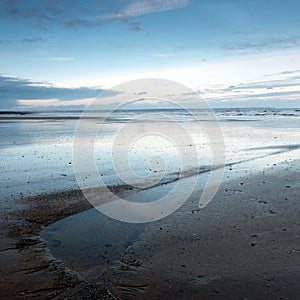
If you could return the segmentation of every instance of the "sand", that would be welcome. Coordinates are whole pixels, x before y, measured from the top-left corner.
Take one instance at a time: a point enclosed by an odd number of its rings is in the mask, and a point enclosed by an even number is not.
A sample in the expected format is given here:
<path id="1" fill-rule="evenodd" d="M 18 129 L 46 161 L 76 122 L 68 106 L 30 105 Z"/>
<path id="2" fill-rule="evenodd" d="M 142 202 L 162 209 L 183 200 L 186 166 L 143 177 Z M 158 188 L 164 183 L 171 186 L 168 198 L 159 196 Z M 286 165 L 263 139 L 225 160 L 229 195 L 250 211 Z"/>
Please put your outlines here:
<path id="1" fill-rule="evenodd" d="M 195 210 L 197 199 L 196 195 L 187 203 L 171 216 L 150 225 L 137 242 L 128 248 L 119 261 L 109 270 L 108 274 L 111 291 L 120 299 L 300 299 L 300 204 L 299 161 L 273 166 L 259 175 L 244 176 L 237 180 L 224 182 L 214 200 L 203 210 Z"/>
<path id="2" fill-rule="evenodd" d="M 2 299 L 115 299 L 300 299 L 300 293 L 300 222 L 299 185 L 300 165 L 298 160 L 280 164 L 254 175 L 249 175 L 233 180 L 226 180 L 213 201 L 203 210 L 197 210 L 198 195 L 194 195 L 187 203 L 172 215 L 160 221 L 149 224 L 136 242 L 129 246 L 119 259 L 113 262 L 100 278 L 86 278 L 53 257 L 44 241 L 40 239 L 39 234 L 42 228 L 60 219 L 90 208 L 90 204 L 85 200 L 80 191 L 73 191 L 35 197 L 16 199 L 14 205 L 7 205 L 1 212 L 1 272 L 0 289 Z"/>
<path id="3" fill-rule="evenodd" d="M 17 199 L 14 208 L 19 207 L 13 211 L 8 209 L 1 212 L 1 250 L 0 254 L 1 264 L 0 296 L 4 299 L 16 299 L 20 297 L 27 299 L 35 298 L 38 299 L 62 299 L 66 298 L 81 299 L 86 296 L 86 299 L 112 299 L 108 291 L 96 281 L 92 283 L 87 281 L 75 272 L 67 268 L 63 263 L 58 261 L 52 257 L 47 248 L 45 242 L 40 239 L 39 234 L 42 228 L 60 219 L 72 214 L 88 209 L 92 206 L 85 200 L 80 191 L 66 192 L 29 198 Z"/>

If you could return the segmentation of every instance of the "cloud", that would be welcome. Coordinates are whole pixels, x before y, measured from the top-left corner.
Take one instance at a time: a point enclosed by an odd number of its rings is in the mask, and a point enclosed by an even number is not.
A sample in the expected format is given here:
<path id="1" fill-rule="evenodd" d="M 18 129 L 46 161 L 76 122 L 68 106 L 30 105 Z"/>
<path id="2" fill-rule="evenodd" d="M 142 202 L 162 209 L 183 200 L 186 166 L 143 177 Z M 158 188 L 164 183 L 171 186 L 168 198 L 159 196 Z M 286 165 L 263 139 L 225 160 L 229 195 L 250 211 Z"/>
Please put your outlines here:
<path id="1" fill-rule="evenodd" d="M 43 100 L 36 99 L 34 100 L 18 100 L 19 107 L 23 109 L 47 108 L 51 107 L 52 108 L 56 107 L 57 108 L 62 108 L 67 107 L 65 108 L 70 108 L 70 101 L 66 101 L 57 99 L 47 99 L 47 101 Z M 91 103 L 96 98 L 85 98 L 83 99 L 76 99 L 72 100 L 72 108 L 75 107 L 79 107 L 83 108 Z"/>
<path id="2" fill-rule="evenodd" d="M 29 20 L 33 25 L 43 29 L 47 29 L 51 26 L 63 26 L 67 28 L 94 27 L 98 27 L 108 22 L 116 20 L 127 25 L 130 30 L 136 31 L 141 31 L 141 26 L 137 21 L 133 22 L 124 16 L 116 19 L 102 17 L 110 7 L 110 4 L 103 1 L 99 1 L 98 6 L 93 5 L 97 2 L 92 2 L 87 6 L 86 4 L 82 5 L 79 1 L 33 1 L 19 1 L 8 0 L 0 2 L 0 16 L 4 18 L 10 18 L 16 21 L 24 22 L 24 20 Z"/>
<path id="3" fill-rule="evenodd" d="M 49 61 L 60 62 L 65 62 L 72 61 L 75 59 L 71 57 L 49 57 L 48 59 Z"/>
<path id="4" fill-rule="evenodd" d="M 269 81 L 256 81 L 249 83 L 234 85 L 228 87 L 222 90 L 222 91 L 227 92 L 225 91 L 242 90 L 252 90 L 263 89 L 273 89 L 274 87 L 278 88 L 295 87 L 299 86 L 300 88 L 300 82 L 296 81 L 280 80 L 271 80 Z"/>
<path id="5" fill-rule="evenodd" d="M 195 51 L 191 50 L 175 50 L 171 52 L 149 53 L 151 54 L 148 54 L 153 57 L 170 57 L 178 55 L 187 55 L 195 53 Z M 203 59 L 202 61 L 204 61 Z"/>
<path id="6" fill-rule="evenodd" d="M 73 100 L 84 99 L 97 97 L 96 96 L 104 90 L 100 89 L 85 87 L 72 88 L 58 87 L 46 82 L 41 82 L 33 81 L 25 79 L 0 75 L 0 109 L 9 109 L 13 107 L 18 106 L 20 100 L 24 101 L 29 100 L 40 100 L 38 101 L 45 100 L 44 101 L 56 99 L 58 101 L 69 101 L 71 106 Z M 114 91 L 111 91 L 111 95 L 114 95 Z"/>
<path id="7" fill-rule="evenodd" d="M 132 31 L 138 32 L 143 30 L 142 29 L 141 26 L 139 22 L 131 22 L 130 21 L 129 26 Z"/>
<path id="8" fill-rule="evenodd" d="M 83 19 L 85 18 L 67 18 L 63 20 L 60 20 L 59 23 L 69 28 L 89 27 L 96 27 L 101 26 L 104 24 L 103 20 L 102 20 L 97 17 L 98 18 Z"/>
<path id="9" fill-rule="evenodd" d="M 286 38 L 276 39 L 272 39 L 261 41 L 246 42 L 238 43 L 230 43 L 223 45 L 223 49 L 228 50 L 249 50 L 256 51 L 264 49 L 292 48 L 293 47 L 299 46 L 300 42 L 300 41 L 299 37 L 288 37 Z"/>
<path id="10" fill-rule="evenodd" d="M 22 41 L 25 43 L 31 44 L 39 42 L 44 40 L 43 38 L 39 37 L 33 37 L 31 38 L 24 38 Z"/>
<path id="11" fill-rule="evenodd" d="M 300 77 L 294 76 L 293 77 L 281 78 L 282 79 L 270 80 L 254 81 L 243 83 L 239 83 L 222 88 L 221 87 L 211 88 L 206 89 L 202 92 L 209 93 L 213 93 L 217 92 L 222 94 L 230 92 L 255 92 L 258 90 L 282 89 L 291 88 L 295 88 L 300 90 Z M 276 74 L 287 74 L 285 75 L 291 74 L 288 72 L 281 72 Z"/>
<path id="12" fill-rule="evenodd" d="M 277 73 L 269 74 L 265 75 L 265 77 L 273 76 L 282 75 L 288 75 L 298 73 L 300 73 L 300 69 L 296 70 L 288 70 Z"/>
<path id="13" fill-rule="evenodd" d="M 148 14 L 167 11 L 182 8 L 186 6 L 190 3 L 190 0 L 163 0 L 165 1 L 157 0 L 135 0 L 126 6 L 124 9 L 112 14 L 103 17 L 103 19 L 108 20 L 120 19 L 128 17 L 135 17 Z"/>
<path id="14" fill-rule="evenodd" d="M 62 25 L 69 29 L 84 28 L 91 28 L 103 26 L 105 24 L 114 21 L 118 21 L 123 24 L 127 25 L 130 30 L 137 32 L 142 30 L 142 28 L 139 22 L 133 22 L 128 19 L 124 17 L 124 18 L 107 20 L 100 18 L 102 17 L 97 16 L 96 17 L 90 18 L 66 18 L 57 22 L 57 23 Z"/>
<path id="15" fill-rule="evenodd" d="M 92 18 L 85 18 L 87 19 L 77 18 L 63 21 L 65 25 L 71 27 L 89 27 L 100 26 L 107 22 L 115 21 L 119 21 L 128 25 L 130 29 L 137 32 L 142 30 L 140 23 L 136 21 L 130 21 L 130 18 L 144 15 L 153 13 L 157 13 L 182 8 L 186 6 L 190 3 L 190 0 L 163 0 L 165 1 L 157 0 L 134 0 L 122 9 L 106 15 Z"/>
<path id="16" fill-rule="evenodd" d="M 213 106 L 218 107 L 227 106 L 225 107 L 250 106 L 258 106 L 262 107 L 266 106 L 277 107 L 299 107 L 300 103 L 300 76 L 287 77 L 289 75 L 297 72 L 284 71 L 277 74 L 285 75 L 285 77 L 280 79 L 248 82 L 228 86 L 223 88 L 218 86 L 205 89 L 201 93 Z"/>
<path id="17" fill-rule="evenodd" d="M 237 97 L 239 100 L 244 99 L 248 100 L 255 99 L 269 99 L 271 100 L 276 98 L 276 99 L 280 97 L 282 99 L 287 98 L 291 98 L 288 96 L 295 96 L 299 99 L 300 94 L 300 90 L 298 91 L 284 91 L 280 92 L 264 93 L 249 94 L 240 96 L 240 95 Z M 297 100 L 296 97 L 295 100 Z"/>

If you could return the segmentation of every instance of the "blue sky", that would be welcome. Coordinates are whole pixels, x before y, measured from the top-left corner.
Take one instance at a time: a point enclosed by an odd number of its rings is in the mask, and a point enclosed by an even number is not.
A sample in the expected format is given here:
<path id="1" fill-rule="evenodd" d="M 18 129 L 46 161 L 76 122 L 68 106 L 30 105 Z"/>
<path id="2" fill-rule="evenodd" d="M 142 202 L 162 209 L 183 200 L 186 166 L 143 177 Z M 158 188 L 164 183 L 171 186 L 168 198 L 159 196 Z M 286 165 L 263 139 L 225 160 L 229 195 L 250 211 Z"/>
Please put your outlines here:
<path id="1" fill-rule="evenodd" d="M 175 80 L 188 86 L 199 92 L 213 106 L 255 106 L 300 107 L 300 34 L 299 1 L 261 0 L 139 0 L 94 0 L 90 1 L 28 0 L 3 0 L 0 5 L 0 109 L 32 108 L 41 107 L 83 107 L 103 89 L 110 89 L 115 85 L 128 80 L 149 77 L 153 77 Z"/>

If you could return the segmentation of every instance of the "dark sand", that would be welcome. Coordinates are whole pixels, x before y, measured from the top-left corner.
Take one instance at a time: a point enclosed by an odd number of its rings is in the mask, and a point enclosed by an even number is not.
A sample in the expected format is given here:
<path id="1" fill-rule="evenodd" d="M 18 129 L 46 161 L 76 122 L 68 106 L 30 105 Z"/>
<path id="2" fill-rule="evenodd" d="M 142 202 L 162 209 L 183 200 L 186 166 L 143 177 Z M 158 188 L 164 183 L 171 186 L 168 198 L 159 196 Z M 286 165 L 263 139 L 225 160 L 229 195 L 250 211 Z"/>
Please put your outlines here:
<path id="1" fill-rule="evenodd" d="M 271 167 L 260 175 L 244 176 L 238 180 L 225 182 L 213 201 L 204 210 L 196 210 L 197 200 L 196 195 L 175 213 L 161 221 L 150 224 L 138 241 L 128 248 L 119 261 L 107 272 L 110 281 L 108 286 L 117 297 L 123 299 L 300 299 L 300 203 L 299 160 Z"/>
<path id="2" fill-rule="evenodd" d="M 84 199 L 81 193 L 76 191 L 16 200 L 12 210 L 8 208 L 1 212 L 1 272 L 0 289 L 2 299 L 115 299 L 194 299 L 300 299 L 300 205 L 299 201 L 300 189 L 299 177 L 300 173 L 299 160 L 275 166 L 260 174 L 224 182 L 214 200 L 203 210 L 197 210 L 197 195 L 193 196 L 187 203 L 172 215 L 158 222 L 150 223 L 138 241 L 129 246 L 119 259 L 113 263 L 102 278 L 85 278 L 52 257 L 44 242 L 39 237 L 40 230 L 45 226 L 65 217 L 90 208 L 90 204 Z"/>
<path id="3" fill-rule="evenodd" d="M 0 257 L 1 263 L 0 296 L 4 299 L 29 299 L 33 298 L 38 299 L 112 299 L 108 291 L 97 282 L 89 282 L 73 271 L 69 269 L 62 263 L 54 259 L 49 252 L 44 241 L 39 238 L 39 234 L 43 226 L 46 226 L 60 219 L 87 209 L 91 208 L 90 203 L 86 201 L 80 191 L 72 191 L 57 194 L 41 196 L 16 200 L 18 209 L 14 211 L 5 210 L 1 212 L 1 242 Z"/>

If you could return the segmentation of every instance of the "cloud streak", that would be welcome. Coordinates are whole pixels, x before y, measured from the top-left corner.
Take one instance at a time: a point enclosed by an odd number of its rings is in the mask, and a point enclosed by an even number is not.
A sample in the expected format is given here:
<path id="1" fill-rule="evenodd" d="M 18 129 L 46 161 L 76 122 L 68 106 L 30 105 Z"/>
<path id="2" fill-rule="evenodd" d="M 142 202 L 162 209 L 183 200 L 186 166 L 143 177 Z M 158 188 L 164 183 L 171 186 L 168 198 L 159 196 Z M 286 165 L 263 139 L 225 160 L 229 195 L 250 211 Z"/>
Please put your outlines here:
<path id="1" fill-rule="evenodd" d="M 126 6 L 124 9 L 112 14 L 103 17 L 104 20 L 111 20 L 120 19 L 128 17 L 135 17 L 148 14 L 161 12 L 168 11 L 185 7 L 190 3 L 190 0 L 163 0 L 165 1 L 157 0 L 138 0 L 140 1 L 135 0 Z"/>
<path id="2" fill-rule="evenodd" d="M 25 38 L 22 40 L 24 43 L 31 44 L 32 44 L 45 40 L 41 37 L 34 37 L 30 38 Z"/>
<path id="3" fill-rule="evenodd" d="M 282 75 L 288 75 L 298 73 L 300 73 L 300 69 L 296 69 L 298 70 L 288 70 L 277 73 L 269 74 L 265 75 L 265 77 L 268 77 Z"/>
<path id="4" fill-rule="evenodd" d="M 292 48 L 300 45 L 300 38 L 298 37 L 288 37 L 286 38 L 276 39 L 272 39 L 261 41 L 244 42 L 238 43 L 231 43 L 223 45 L 222 49 L 229 50 L 245 50 L 258 51 L 264 49 Z"/>
<path id="5" fill-rule="evenodd" d="M 129 29 L 137 32 L 142 30 L 140 23 L 136 21 L 132 21 L 131 18 L 153 13 L 157 13 L 182 8 L 189 4 L 191 0 L 135 0 L 127 1 L 128 4 L 117 10 L 112 8 L 113 5 L 104 1 L 99 1 L 98 4 L 87 9 L 78 2 L 58 1 L 34 1 L 36 2 L 24 1 L 5 0 L 0 3 L 0 15 L 5 18 L 9 17 L 21 21 L 27 19 L 34 22 L 39 27 L 46 29 L 51 25 L 61 25 L 68 28 L 93 27 L 98 27 L 113 21 L 118 21 L 128 26 Z M 33 39 L 27 38 L 24 42 L 32 43 L 38 41 Z"/>
<path id="6" fill-rule="evenodd" d="M 281 106 L 279 107 L 292 106 L 297 107 L 300 103 L 300 77 L 296 76 L 272 80 L 260 81 L 237 84 L 222 88 L 219 87 L 206 89 L 201 93 L 205 99 L 221 107 L 223 102 L 228 104 L 226 105 L 232 107 L 236 104 L 244 106 Z M 287 75 L 297 73 L 293 71 L 284 71 L 277 74 Z"/>
<path id="7" fill-rule="evenodd" d="M 180 55 L 189 55 L 195 53 L 195 51 L 191 50 L 183 50 L 177 51 L 179 50 L 175 50 L 172 52 L 164 52 L 156 53 L 152 53 L 148 54 L 152 57 L 156 57 L 158 58 L 165 57 L 170 57 Z"/>
<path id="8" fill-rule="evenodd" d="M 58 62 L 67 62 L 72 61 L 75 59 L 72 57 L 49 57 L 48 59 L 49 61 Z"/>

